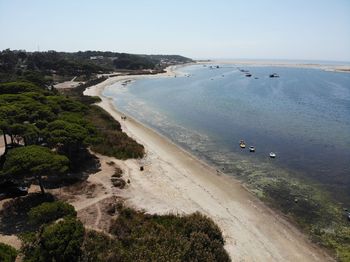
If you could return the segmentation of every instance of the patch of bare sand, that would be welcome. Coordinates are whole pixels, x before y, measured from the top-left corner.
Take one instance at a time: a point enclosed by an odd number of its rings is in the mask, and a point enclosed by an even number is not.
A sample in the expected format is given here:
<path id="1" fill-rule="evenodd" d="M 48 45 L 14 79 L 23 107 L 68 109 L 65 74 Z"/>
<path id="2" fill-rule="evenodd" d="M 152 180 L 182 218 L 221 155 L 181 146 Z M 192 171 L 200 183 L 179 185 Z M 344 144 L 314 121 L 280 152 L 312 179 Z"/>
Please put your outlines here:
<path id="1" fill-rule="evenodd" d="M 218 175 L 215 170 L 181 149 L 163 137 L 128 116 L 127 121 L 121 121 L 123 130 L 129 135 L 145 146 L 148 155 L 143 160 L 128 160 L 117 164 L 121 167 L 132 182 L 126 190 L 120 191 L 120 195 L 125 198 L 128 204 L 151 213 L 163 214 L 172 213 L 186 214 L 198 211 L 212 218 L 221 228 L 226 241 L 225 247 L 233 261 L 328 261 L 333 260 L 325 252 L 310 242 L 307 237 L 285 219 L 270 209 L 252 195 L 235 179 L 222 175 Z M 102 90 L 107 86 L 117 81 L 127 79 L 124 77 L 111 78 L 104 82 L 89 88 L 85 91 L 85 95 L 98 95 L 103 99 L 99 105 L 111 114 L 115 119 L 119 120 L 122 114 L 116 110 L 109 99 L 101 95 Z M 139 168 L 141 164 L 146 167 L 142 173 Z M 132 79 L 129 75 L 128 79 Z"/>
<path id="2" fill-rule="evenodd" d="M 4 243 L 13 247 L 19 250 L 21 246 L 21 240 L 15 235 L 6 235 L 0 234 L 0 243 Z"/>
<path id="3" fill-rule="evenodd" d="M 95 229 L 107 233 L 110 225 L 111 220 L 114 216 L 113 212 L 111 212 L 111 209 L 116 202 L 122 190 L 113 186 L 111 182 L 111 177 L 114 173 L 118 163 L 123 165 L 123 161 L 118 160 L 113 158 L 96 154 L 100 161 L 101 167 L 99 172 L 90 175 L 86 181 L 78 182 L 72 185 L 56 189 L 49 191 L 59 199 L 68 202 L 74 206 L 78 214 L 79 218 L 87 228 Z M 126 188 L 129 187 L 127 183 Z"/>
<path id="4" fill-rule="evenodd" d="M 62 82 L 55 85 L 53 86 L 57 89 L 67 89 L 76 87 L 82 82 L 77 82 L 74 80 L 78 77 L 75 77 L 73 78 L 69 81 Z"/>

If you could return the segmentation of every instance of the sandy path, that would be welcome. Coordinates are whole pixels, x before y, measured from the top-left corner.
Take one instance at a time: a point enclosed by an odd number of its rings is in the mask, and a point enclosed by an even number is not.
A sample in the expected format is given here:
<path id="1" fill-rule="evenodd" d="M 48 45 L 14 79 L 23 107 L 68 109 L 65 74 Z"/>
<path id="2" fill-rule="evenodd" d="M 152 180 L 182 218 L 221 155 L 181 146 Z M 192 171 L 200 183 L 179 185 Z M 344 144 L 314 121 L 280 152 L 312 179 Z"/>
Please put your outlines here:
<path id="1" fill-rule="evenodd" d="M 77 77 L 76 75 L 75 77 L 73 77 L 70 81 L 66 81 L 61 83 L 59 83 L 53 86 L 57 89 L 62 89 L 73 88 L 79 85 L 79 82 L 75 82 L 75 81 Z"/>
<path id="2" fill-rule="evenodd" d="M 291 224 L 271 210 L 258 200 L 234 179 L 223 175 L 218 175 L 215 170 L 195 158 L 172 143 L 167 139 L 129 117 L 127 121 L 121 121 L 123 130 L 129 135 L 145 146 L 148 155 L 142 160 L 128 160 L 121 163 L 123 171 L 130 177 L 131 183 L 128 189 L 120 192 L 130 205 L 143 209 L 150 213 L 164 214 L 169 213 L 189 213 L 198 211 L 212 218 L 222 229 L 226 242 L 225 247 L 234 261 L 322 261 L 333 260 L 320 249 L 309 242 L 306 237 Z M 111 78 L 85 91 L 86 95 L 101 95 L 102 90 L 107 86 L 119 80 L 131 79 L 130 76 Z M 121 116 L 109 99 L 102 96 L 102 102 L 98 104 L 110 113 L 115 119 L 119 120 Z M 138 168 L 141 164 L 145 166 L 145 171 L 141 172 Z M 143 77 L 139 76 L 132 79 Z M 165 75 L 173 75 L 169 73 Z"/>
<path id="3" fill-rule="evenodd" d="M 0 137 L 0 155 L 2 155 L 5 151 L 5 146 L 4 137 L 2 134 Z M 7 143 L 11 143 L 10 137 L 7 135 L 6 134 L 7 139 Z"/>

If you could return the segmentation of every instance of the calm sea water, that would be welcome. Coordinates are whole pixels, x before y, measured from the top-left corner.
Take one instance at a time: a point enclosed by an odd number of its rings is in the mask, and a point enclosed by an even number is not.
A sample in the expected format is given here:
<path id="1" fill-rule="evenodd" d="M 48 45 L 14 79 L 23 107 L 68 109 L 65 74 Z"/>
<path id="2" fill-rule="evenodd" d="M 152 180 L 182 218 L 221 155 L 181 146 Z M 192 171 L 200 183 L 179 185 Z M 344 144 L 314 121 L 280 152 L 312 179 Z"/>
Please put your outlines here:
<path id="1" fill-rule="evenodd" d="M 202 65 L 192 65 L 180 69 L 182 73 L 175 78 L 163 78 L 138 80 L 124 87 L 119 84 L 109 87 L 104 94 L 113 97 L 118 108 L 155 129 L 191 152 L 228 173 L 243 177 L 250 172 L 260 172 L 264 173 L 281 172 L 307 179 L 324 187 L 340 200 L 344 202 L 350 200 L 350 74 L 311 69 L 259 66 L 240 66 L 239 68 L 250 71 L 252 77 L 247 77 L 235 65 L 222 65 L 218 68 L 211 69 Z M 238 147 L 241 139 L 245 140 L 248 146 L 253 144 L 256 148 L 256 153 L 251 153 Z M 272 160 L 267 155 L 272 151 L 277 153 L 277 158 Z M 270 73 L 277 73 L 280 78 L 269 78 Z"/>

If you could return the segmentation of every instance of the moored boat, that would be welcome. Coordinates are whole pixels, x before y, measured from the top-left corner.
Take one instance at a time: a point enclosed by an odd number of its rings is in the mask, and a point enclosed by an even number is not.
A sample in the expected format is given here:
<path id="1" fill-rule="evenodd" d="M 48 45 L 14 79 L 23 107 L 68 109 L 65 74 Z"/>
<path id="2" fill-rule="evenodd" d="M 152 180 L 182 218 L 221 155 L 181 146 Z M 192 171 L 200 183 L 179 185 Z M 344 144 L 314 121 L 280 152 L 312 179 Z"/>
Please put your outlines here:
<path id="1" fill-rule="evenodd" d="M 276 157 L 276 153 L 272 152 L 269 153 L 270 158 L 275 158 Z"/>
<path id="2" fill-rule="evenodd" d="M 254 146 L 250 146 L 249 149 L 250 152 L 255 152 L 255 147 Z"/>
<path id="3" fill-rule="evenodd" d="M 244 140 L 240 140 L 240 146 L 242 149 L 246 147 Z"/>

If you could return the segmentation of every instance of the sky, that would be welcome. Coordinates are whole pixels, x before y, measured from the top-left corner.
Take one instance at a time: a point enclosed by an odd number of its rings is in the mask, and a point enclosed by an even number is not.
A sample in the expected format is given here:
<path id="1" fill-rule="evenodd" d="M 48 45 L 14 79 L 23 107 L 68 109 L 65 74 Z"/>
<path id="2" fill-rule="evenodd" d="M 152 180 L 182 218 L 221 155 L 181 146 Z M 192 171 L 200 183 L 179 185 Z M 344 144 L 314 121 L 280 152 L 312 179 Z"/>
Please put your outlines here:
<path id="1" fill-rule="evenodd" d="M 0 0 L 0 49 L 24 49 L 28 51 L 46 50 L 69 51 L 100 50 L 144 54 L 178 54 L 197 59 L 278 59 L 313 60 L 350 61 L 350 0 L 202 0 L 53 0 Z"/>

